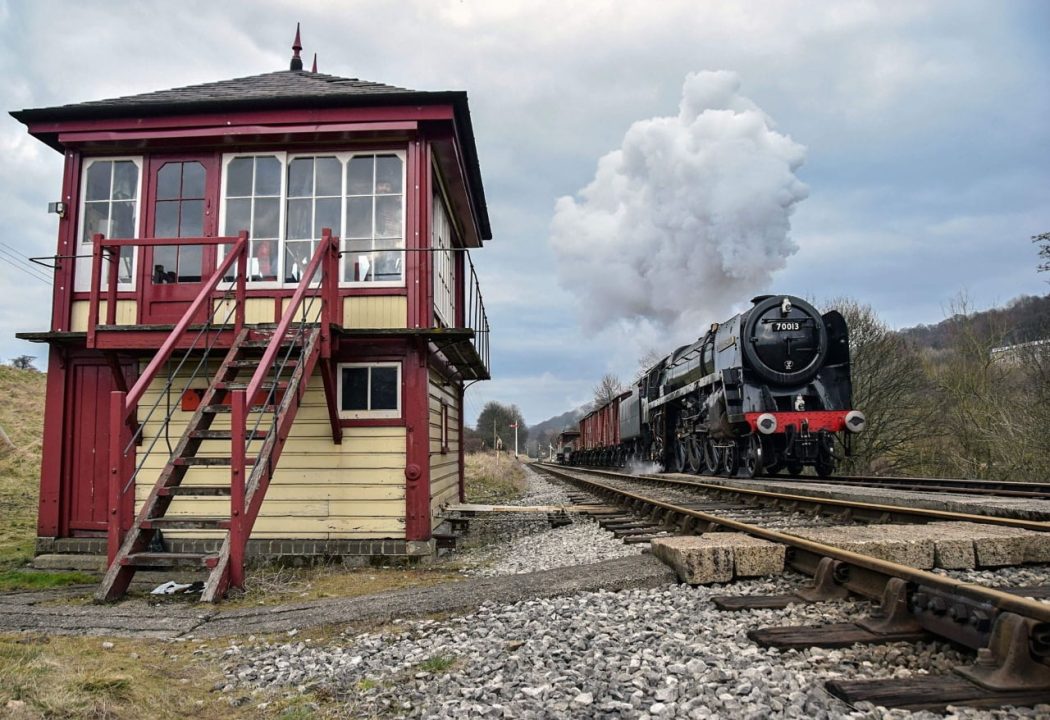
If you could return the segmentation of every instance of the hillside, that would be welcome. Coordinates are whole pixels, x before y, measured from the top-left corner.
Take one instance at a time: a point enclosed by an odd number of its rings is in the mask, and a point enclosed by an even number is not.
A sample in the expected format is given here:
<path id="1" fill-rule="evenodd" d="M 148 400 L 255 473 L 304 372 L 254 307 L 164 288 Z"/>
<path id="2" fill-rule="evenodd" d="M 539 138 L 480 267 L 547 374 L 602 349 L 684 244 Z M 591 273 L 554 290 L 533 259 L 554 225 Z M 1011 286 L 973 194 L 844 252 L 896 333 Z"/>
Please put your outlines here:
<path id="1" fill-rule="evenodd" d="M 972 321 L 978 336 L 992 339 L 994 345 L 1010 345 L 1050 337 L 1050 294 L 1043 296 L 1020 296 L 999 307 L 983 311 L 968 313 L 964 316 L 956 315 L 933 325 L 922 325 L 901 329 L 898 333 L 916 345 L 935 350 L 943 350 L 951 344 L 952 330 L 964 317 Z"/>
<path id="2" fill-rule="evenodd" d="M 0 516 L 4 521 L 0 526 L 0 570 L 16 565 L 32 555 L 36 517 L 46 375 L 34 370 L 18 370 L 9 366 L 0 366 L 0 424 L 15 448 L 0 447 Z"/>
<path id="3" fill-rule="evenodd" d="M 593 404 L 588 403 L 529 427 L 530 436 L 535 440 L 539 440 L 541 449 L 546 447 L 550 439 L 558 434 L 563 430 L 569 428 L 575 428 L 579 420 L 591 410 Z"/>

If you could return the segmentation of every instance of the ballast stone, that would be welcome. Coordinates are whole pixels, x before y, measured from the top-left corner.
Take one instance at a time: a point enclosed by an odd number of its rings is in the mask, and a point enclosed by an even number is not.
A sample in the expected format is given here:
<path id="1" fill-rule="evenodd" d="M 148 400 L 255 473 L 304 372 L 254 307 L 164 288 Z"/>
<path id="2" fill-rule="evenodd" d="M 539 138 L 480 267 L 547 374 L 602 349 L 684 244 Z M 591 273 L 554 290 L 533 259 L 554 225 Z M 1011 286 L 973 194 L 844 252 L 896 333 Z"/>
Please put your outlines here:
<path id="1" fill-rule="evenodd" d="M 749 577 L 782 573 L 786 547 L 740 533 L 726 533 L 720 532 L 697 536 L 681 536 L 653 539 L 651 546 L 653 555 L 674 569 L 681 581 L 694 585 L 731 581 L 735 577 Z"/>

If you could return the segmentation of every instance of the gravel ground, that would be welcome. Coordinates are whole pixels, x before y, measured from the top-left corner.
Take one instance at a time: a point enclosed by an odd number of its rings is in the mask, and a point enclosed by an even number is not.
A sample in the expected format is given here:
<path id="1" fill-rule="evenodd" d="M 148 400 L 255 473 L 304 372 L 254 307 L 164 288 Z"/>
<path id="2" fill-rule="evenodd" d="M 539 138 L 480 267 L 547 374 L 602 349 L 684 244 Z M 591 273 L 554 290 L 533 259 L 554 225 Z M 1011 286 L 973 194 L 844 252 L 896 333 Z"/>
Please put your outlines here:
<path id="1" fill-rule="evenodd" d="M 312 689 L 339 699 L 348 717 L 483 718 L 934 718 L 940 715 L 884 710 L 866 704 L 851 708 L 824 691 L 823 682 L 833 678 L 880 678 L 949 673 L 953 667 L 973 660 L 945 643 L 898 644 L 837 649 L 780 650 L 759 648 L 745 634 L 756 627 L 841 622 L 865 615 L 870 604 L 828 603 L 732 613 L 716 611 L 709 598 L 721 594 L 780 594 L 806 581 L 798 574 L 725 585 L 694 588 L 682 585 L 648 590 L 585 592 L 570 596 L 482 606 L 477 612 L 451 620 L 403 622 L 386 632 L 357 634 L 348 631 L 323 645 L 308 641 L 231 645 L 220 653 L 231 701 L 265 704 L 276 694 L 296 695 Z M 587 563 L 599 559 L 640 552 L 639 546 L 625 546 L 591 521 L 577 520 L 573 525 L 539 532 L 524 519 L 507 547 L 477 549 L 458 555 L 472 574 L 501 575 Z M 970 581 L 1003 585 L 1048 583 L 1047 566 L 1012 569 L 945 573 Z M 521 504 L 558 504 L 568 501 L 564 488 L 529 471 L 531 487 Z M 1032 709 L 986 711 L 960 708 L 949 716 L 961 718 L 1047 717 L 1050 705 Z"/>
<path id="2" fill-rule="evenodd" d="M 486 540 L 502 540 L 501 544 L 470 548 L 453 556 L 462 566 L 462 572 L 467 575 L 488 576 L 519 574 L 562 567 L 587 564 L 641 553 L 644 545 L 626 545 L 604 530 L 592 518 L 574 515 L 572 524 L 552 529 L 545 516 L 507 514 L 487 521 L 479 531 L 471 520 L 471 534 L 482 534 Z M 529 486 L 526 492 L 514 505 L 570 505 L 568 488 L 560 483 L 553 482 L 525 465 Z"/>
<path id="3" fill-rule="evenodd" d="M 780 650 L 759 648 L 745 636 L 748 629 L 770 625 L 811 624 L 849 620 L 868 608 L 867 603 L 799 605 L 786 609 L 726 613 L 715 610 L 708 598 L 726 592 L 726 588 L 675 586 L 664 589 L 589 593 L 482 608 L 476 613 L 454 620 L 410 622 L 395 632 L 346 635 L 321 648 L 306 642 L 229 647 L 222 655 L 230 693 L 258 692 L 253 702 L 264 702 L 269 692 L 296 694 L 309 689 L 321 690 L 345 702 L 346 715 L 433 718 L 486 717 L 543 718 L 769 718 L 933 718 L 939 715 L 848 706 L 827 694 L 822 683 L 829 678 L 885 678 L 949 672 L 953 666 L 968 663 L 967 656 L 943 643 L 898 644 L 840 649 Z M 1050 705 L 1033 709 L 982 711 L 958 708 L 955 718 L 1047 717 Z M 783 578 L 736 583 L 731 592 L 781 593 L 801 578 Z"/>

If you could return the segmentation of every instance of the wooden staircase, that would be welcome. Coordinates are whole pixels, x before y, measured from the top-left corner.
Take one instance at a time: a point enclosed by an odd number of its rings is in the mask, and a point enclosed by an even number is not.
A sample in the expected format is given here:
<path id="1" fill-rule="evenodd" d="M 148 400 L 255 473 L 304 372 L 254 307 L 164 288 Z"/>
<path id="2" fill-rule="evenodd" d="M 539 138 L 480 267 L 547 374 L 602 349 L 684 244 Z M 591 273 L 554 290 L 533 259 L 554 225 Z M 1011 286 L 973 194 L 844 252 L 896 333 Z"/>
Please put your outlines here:
<path id="1" fill-rule="evenodd" d="M 94 598 L 99 601 L 112 601 L 124 595 L 137 569 L 194 568 L 208 573 L 201 601 L 219 601 L 231 585 L 242 586 L 245 547 L 310 378 L 321 352 L 321 328 L 304 325 L 300 331 L 293 333 L 244 327 L 239 331 L 210 384 L 113 559 Z M 153 550 L 159 530 L 207 529 L 226 532 L 219 551 L 212 554 L 175 553 Z M 191 516 L 166 514 L 178 498 L 203 498 L 230 497 L 229 512 L 221 516 Z M 230 467 L 230 482 L 207 485 L 185 481 L 195 468 L 211 468 Z M 262 382 L 251 399 L 244 396 L 262 361 L 267 363 L 266 375 L 280 365 L 288 380 Z M 230 415 L 229 429 L 212 429 L 213 424 L 220 415 Z M 229 451 L 220 456 L 214 455 L 215 443 L 225 443 Z M 290 358 L 282 362 L 277 356 Z"/>

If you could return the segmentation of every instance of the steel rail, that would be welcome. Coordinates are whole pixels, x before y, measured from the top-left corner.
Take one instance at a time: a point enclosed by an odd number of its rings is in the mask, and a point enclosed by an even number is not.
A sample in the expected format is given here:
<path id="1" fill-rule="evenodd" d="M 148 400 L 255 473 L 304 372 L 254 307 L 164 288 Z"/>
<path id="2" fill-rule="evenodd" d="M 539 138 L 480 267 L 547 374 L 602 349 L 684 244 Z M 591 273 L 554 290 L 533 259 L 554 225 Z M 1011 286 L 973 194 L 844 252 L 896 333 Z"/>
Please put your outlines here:
<path id="1" fill-rule="evenodd" d="M 809 476 L 762 475 L 753 479 L 758 480 L 772 480 L 810 484 L 844 485 L 876 488 L 933 491 L 944 493 L 969 494 L 1005 497 L 1030 498 L 1050 498 L 1050 483 L 994 481 L 971 479 L 941 478 L 928 478 L 893 476 L 834 476 L 826 478 L 816 478 Z"/>
<path id="2" fill-rule="evenodd" d="M 868 502 L 783 493 L 673 478 L 645 475 L 635 475 L 606 470 L 587 468 L 573 468 L 583 472 L 632 480 L 701 489 L 721 493 L 735 494 L 782 502 L 835 507 L 872 513 L 915 517 L 946 521 L 969 522 L 990 525 L 997 525 L 1040 532 L 1050 532 L 1050 522 L 1028 520 L 990 515 L 984 515 Z M 545 468 L 553 467 L 546 464 L 540 464 Z"/>
<path id="3" fill-rule="evenodd" d="M 987 603 L 1002 611 L 1015 613 L 1042 623 L 1050 623 L 1050 604 L 1046 604 L 984 586 L 969 583 L 915 568 L 887 561 L 739 521 L 684 507 L 569 474 L 544 464 L 543 470 L 572 482 L 579 483 L 598 489 L 602 492 L 627 499 L 677 514 L 735 530 L 749 535 L 836 560 L 886 576 L 950 592 L 980 602 Z"/>

